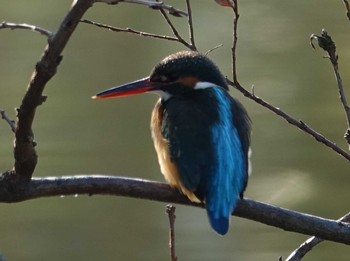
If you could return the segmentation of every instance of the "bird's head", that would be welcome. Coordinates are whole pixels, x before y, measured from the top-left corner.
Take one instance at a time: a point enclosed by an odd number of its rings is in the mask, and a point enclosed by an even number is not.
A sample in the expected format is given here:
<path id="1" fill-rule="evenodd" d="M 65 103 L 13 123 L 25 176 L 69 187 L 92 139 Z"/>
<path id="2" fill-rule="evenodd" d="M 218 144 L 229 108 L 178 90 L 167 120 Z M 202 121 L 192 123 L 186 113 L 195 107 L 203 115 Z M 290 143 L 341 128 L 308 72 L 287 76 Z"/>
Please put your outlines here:
<path id="1" fill-rule="evenodd" d="M 204 55 L 193 51 L 183 51 L 168 56 L 153 68 L 150 76 L 136 81 L 108 89 L 97 94 L 92 98 L 112 98 L 132 95 L 147 92 L 153 92 L 158 94 L 161 98 L 165 100 L 175 95 L 186 95 L 186 93 L 195 91 L 197 89 L 204 89 L 210 87 L 216 86 L 227 90 L 228 88 L 225 79 L 215 64 Z"/>

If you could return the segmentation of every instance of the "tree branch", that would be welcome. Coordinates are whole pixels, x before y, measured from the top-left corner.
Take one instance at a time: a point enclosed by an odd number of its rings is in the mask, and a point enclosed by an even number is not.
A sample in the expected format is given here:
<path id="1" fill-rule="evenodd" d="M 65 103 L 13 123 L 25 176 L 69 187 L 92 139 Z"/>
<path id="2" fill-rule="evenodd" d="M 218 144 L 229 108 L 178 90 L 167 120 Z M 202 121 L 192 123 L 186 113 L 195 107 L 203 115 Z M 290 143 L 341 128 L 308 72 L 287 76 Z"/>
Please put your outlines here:
<path id="1" fill-rule="evenodd" d="M 101 176 L 97 175 L 89 176 L 75 176 L 59 177 L 33 178 L 29 183 L 25 183 L 21 186 L 12 186 L 8 180 L 8 175 L 3 175 L 0 180 L 0 202 L 18 202 L 36 198 L 66 195 L 84 194 L 91 195 L 109 195 L 120 196 L 151 200 L 162 202 L 173 203 L 204 208 L 204 205 L 191 202 L 185 196 L 180 194 L 177 190 L 164 183 L 140 179 L 111 176 Z M 349 224 L 297 212 L 277 207 L 248 199 L 240 200 L 234 214 L 234 215 L 262 223 L 289 231 L 316 236 L 328 240 L 346 244 L 350 244 L 350 228 Z"/>
<path id="2" fill-rule="evenodd" d="M 280 109 L 272 105 L 260 98 L 255 95 L 255 94 L 248 91 L 242 86 L 238 82 L 234 83 L 232 80 L 226 79 L 229 85 L 235 88 L 245 96 L 259 104 L 264 107 L 273 112 L 284 119 L 289 123 L 295 126 L 304 132 L 310 135 L 318 141 L 331 149 L 349 161 L 350 161 L 350 155 L 346 151 L 342 149 L 333 142 L 314 130 L 301 120 L 297 120 Z"/>
<path id="3" fill-rule="evenodd" d="M 49 38 L 49 42 L 42 56 L 41 60 L 37 63 L 25 95 L 19 108 L 17 111 L 17 127 L 15 133 L 14 155 L 15 159 L 14 170 L 13 174 L 15 173 L 25 180 L 29 180 L 33 173 L 37 163 L 37 156 L 35 148 L 34 134 L 32 130 L 32 124 L 35 116 L 36 108 L 44 101 L 46 97 L 42 96 L 43 91 L 48 81 L 54 76 L 62 58 L 61 54 L 67 43 L 71 35 L 75 29 L 84 13 L 92 6 L 94 0 L 77 0 L 60 25 L 58 31 Z"/>
<path id="4" fill-rule="evenodd" d="M 153 38 L 166 40 L 179 42 L 178 39 L 179 38 L 174 37 L 155 34 L 144 32 L 132 29 L 133 28 L 121 28 L 112 26 L 105 24 L 100 23 L 85 19 L 84 19 L 80 21 L 80 22 L 96 26 L 100 28 L 101 28 L 107 29 L 114 32 L 122 32 L 134 34 L 139 35 L 137 36 L 149 37 Z"/>
<path id="5" fill-rule="evenodd" d="M 13 133 L 14 132 L 15 132 L 16 127 L 15 123 L 16 122 L 12 120 L 6 115 L 4 110 L 0 110 L 1 118 L 5 120 L 8 124 L 10 127 Z"/>
<path id="6" fill-rule="evenodd" d="M 188 18 L 189 36 L 190 42 L 193 49 L 193 50 L 197 50 L 196 43 L 195 45 L 194 31 L 193 24 L 192 11 L 190 3 L 190 0 L 186 0 L 186 4 L 188 13 Z"/>
<path id="7" fill-rule="evenodd" d="M 191 50 L 196 51 L 196 47 L 189 43 L 185 40 L 181 36 L 174 25 L 171 21 L 166 13 L 163 9 L 160 9 L 160 11 L 163 17 L 171 29 L 174 35 L 178 40 L 178 42 L 179 42 Z"/>
<path id="8" fill-rule="evenodd" d="M 234 13 L 233 28 L 232 62 L 232 69 L 233 81 L 227 79 L 228 84 L 234 87 L 245 96 L 266 108 L 283 118 L 289 123 L 297 127 L 313 137 L 319 142 L 330 148 L 345 158 L 350 161 L 350 154 L 349 154 L 323 135 L 315 131 L 304 122 L 296 119 L 286 113 L 280 109 L 270 104 L 257 96 L 253 93 L 248 91 L 239 84 L 237 76 L 236 59 L 236 51 L 238 39 L 237 35 L 239 14 L 238 11 L 238 4 L 236 0 L 219 0 L 217 1 L 220 5 L 232 8 Z M 176 41 L 182 44 L 186 47 L 192 50 L 196 50 L 196 46 L 193 43 L 193 31 L 191 34 L 191 28 L 192 20 L 189 18 L 189 23 L 191 43 L 189 43 L 181 37 L 177 30 L 164 11 L 161 9 L 162 14 L 165 19 L 172 30 L 175 37 L 157 35 L 138 31 L 128 28 L 125 29 L 113 27 L 108 25 L 96 23 L 88 20 L 84 20 L 80 21 L 91 24 L 114 31 L 131 33 L 165 40 Z M 191 16 L 191 10 L 188 6 L 189 17 Z M 207 53 L 211 51 L 210 49 Z"/>
<path id="9" fill-rule="evenodd" d="M 228 2 L 232 8 L 233 12 L 234 12 L 233 23 L 233 34 L 232 39 L 233 37 L 232 43 L 232 47 L 231 51 L 232 55 L 232 73 L 233 81 L 234 83 L 238 83 L 237 68 L 237 64 L 236 60 L 237 60 L 236 52 L 238 40 L 238 23 L 239 19 L 238 4 L 237 0 L 233 0 L 233 3 L 232 3 L 228 1 Z"/>
<path id="10" fill-rule="evenodd" d="M 175 250 L 175 217 L 176 219 L 175 210 L 175 206 L 168 204 L 166 207 L 166 212 L 168 216 L 169 222 L 169 241 L 170 259 L 172 261 L 177 261 L 177 258 Z"/>
<path id="11" fill-rule="evenodd" d="M 341 78 L 338 66 L 338 56 L 336 52 L 336 46 L 330 35 L 323 29 L 322 28 L 322 32 L 321 36 L 314 34 L 313 33 L 310 37 L 310 41 L 311 45 L 315 50 L 315 46 L 313 44 L 313 39 L 317 40 L 318 44 L 321 48 L 327 52 L 329 60 L 330 60 L 332 65 L 337 83 L 340 100 L 343 106 L 345 113 L 347 124 L 347 129 L 344 135 L 345 139 L 350 147 L 350 108 L 347 102 L 343 86 L 342 78 Z"/>
<path id="12" fill-rule="evenodd" d="M 301 120 L 297 120 L 283 111 L 258 97 L 252 92 L 247 91 L 238 81 L 237 75 L 236 60 L 236 51 L 238 39 L 237 34 L 239 14 L 238 9 L 238 4 L 237 0 L 216 0 L 217 3 L 223 6 L 231 7 L 234 13 L 233 26 L 233 42 L 231 52 L 232 50 L 232 73 L 233 81 L 227 79 L 228 84 L 232 86 L 242 93 L 245 96 L 273 112 L 279 116 L 283 118 L 289 123 L 297 127 L 301 130 L 305 132 L 315 138 L 318 142 L 322 143 L 336 152 L 345 158 L 345 159 L 350 160 L 350 154 L 349 154 L 334 143 L 322 135 L 311 128 Z M 350 109 L 347 104 L 346 100 L 342 86 L 342 82 L 339 73 L 337 63 L 337 56 L 335 50 L 335 45 L 329 36 L 327 44 L 323 44 L 322 48 L 328 52 L 332 62 L 339 88 L 339 91 L 342 103 L 343 103 L 347 118 L 348 126 L 347 132 L 345 133 L 345 137 L 350 145 Z M 316 35 L 312 35 L 310 40 L 317 39 L 320 44 L 321 37 Z M 311 40 L 311 45 L 314 47 L 312 42 Z"/>
<path id="13" fill-rule="evenodd" d="M 349 21 L 350 19 L 350 6 L 348 1 L 347 0 L 343 0 L 344 5 L 346 9 L 346 15 L 348 19 Z"/>
<path id="14" fill-rule="evenodd" d="M 297 120 L 280 109 L 270 104 L 262 99 L 258 97 L 252 92 L 247 91 L 238 81 L 237 73 L 236 56 L 236 51 L 238 39 L 237 35 L 238 27 L 239 14 L 238 9 L 238 4 L 237 0 L 217 0 L 216 2 L 223 6 L 231 7 L 234 13 L 233 26 L 233 42 L 231 52 L 232 50 L 232 73 L 233 81 L 227 79 L 228 84 L 232 86 L 242 93 L 245 96 L 273 112 L 284 119 L 289 123 L 297 127 L 301 130 L 305 132 L 315 138 L 318 142 L 322 143 L 336 152 L 342 156 L 346 159 L 350 161 L 350 154 L 349 154 L 338 146 L 333 142 L 329 140 L 321 134 L 317 132 L 310 127 L 301 120 Z M 350 109 L 347 105 L 343 90 L 341 85 L 339 92 L 344 95 L 341 95 L 342 101 L 345 100 L 344 107 L 347 115 L 350 115 Z M 350 129 L 349 126 L 345 136 L 350 140 Z M 334 70 L 337 76 L 338 68 L 334 66 Z M 337 77 L 338 83 L 342 81 L 340 77 L 341 76 Z M 348 121 L 350 127 L 350 117 L 347 117 Z M 334 54 L 333 56 L 337 58 L 334 47 Z M 337 59 L 334 59 L 336 64 Z"/>
<path id="15" fill-rule="evenodd" d="M 163 9 L 167 9 L 172 14 L 178 16 L 186 14 L 161 3 L 144 0 L 77 0 L 65 18 L 55 34 L 41 28 L 25 24 L 13 24 L 4 22 L 0 24 L 0 29 L 29 29 L 48 36 L 49 42 L 41 59 L 37 64 L 26 94 L 18 111 L 14 154 L 15 158 L 14 172 L 9 172 L 0 177 L 0 202 L 17 202 L 37 198 L 53 196 L 82 194 L 95 195 L 110 195 L 139 198 L 164 202 L 169 202 L 198 207 L 203 207 L 203 204 L 196 204 L 191 202 L 177 191 L 162 183 L 138 179 L 103 176 L 83 176 L 63 177 L 31 178 L 37 162 L 32 124 L 34 119 L 36 108 L 46 99 L 42 94 L 48 81 L 54 76 L 62 58 L 61 54 L 70 37 L 83 15 L 94 2 L 104 2 L 114 4 L 121 2 L 144 4 L 154 9 L 159 9 L 168 23 L 176 37 L 170 37 L 166 40 L 178 41 L 192 50 L 196 50 L 193 36 L 192 17 L 189 16 L 190 44 L 181 37 Z M 321 238 L 350 245 L 350 225 L 344 223 L 292 211 L 247 199 L 239 200 L 235 215 L 289 231 L 311 235 Z M 229 84 L 233 86 L 247 97 L 272 111 L 283 118 L 288 122 L 314 137 L 318 141 L 331 148 L 346 159 L 350 160 L 350 155 L 320 134 L 309 127 L 303 122 L 295 119 L 246 90 L 238 83 L 236 73 L 235 51 L 237 42 L 237 31 L 238 9 L 236 0 L 226 1 L 235 11 L 234 32 L 233 36 L 234 40 L 232 48 L 233 66 L 233 82 L 228 80 Z M 12 182 L 13 173 L 23 176 L 26 182 Z M 136 33 L 142 33 L 128 28 L 123 32 Z M 164 39 L 160 36 L 149 34 L 146 36 Z M 188 10 L 191 14 L 189 0 L 186 0 Z"/>
<path id="16" fill-rule="evenodd" d="M 11 23 L 4 21 L 0 23 L 0 29 L 12 29 L 10 30 L 19 29 L 24 29 L 34 31 L 46 36 L 50 38 L 53 34 L 53 33 L 48 30 L 45 29 L 37 26 L 24 23 L 16 24 L 18 23 Z"/>
<path id="17" fill-rule="evenodd" d="M 285 261 L 300 261 L 308 252 L 312 250 L 313 247 L 324 241 L 323 239 L 313 236 L 300 245 L 300 247 L 295 250 L 289 255 Z M 347 214 L 338 220 L 340 223 L 340 221 L 345 222 L 349 222 L 350 220 L 350 213 Z"/>
<path id="18" fill-rule="evenodd" d="M 103 2 L 109 4 L 127 3 L 138 4 L 146 6 L 151 8 L 152 9 L 158 10 L 163 9 L 168 11 L 168 13 L 172 15 L 178 17 L 185 16 L 189 15 L 187 13 L 179 9 L 175 8 L 172 6 L 165 4 L 162 2 L 158 2 L 150 0 L 95 0 L 95 2 Z"/>

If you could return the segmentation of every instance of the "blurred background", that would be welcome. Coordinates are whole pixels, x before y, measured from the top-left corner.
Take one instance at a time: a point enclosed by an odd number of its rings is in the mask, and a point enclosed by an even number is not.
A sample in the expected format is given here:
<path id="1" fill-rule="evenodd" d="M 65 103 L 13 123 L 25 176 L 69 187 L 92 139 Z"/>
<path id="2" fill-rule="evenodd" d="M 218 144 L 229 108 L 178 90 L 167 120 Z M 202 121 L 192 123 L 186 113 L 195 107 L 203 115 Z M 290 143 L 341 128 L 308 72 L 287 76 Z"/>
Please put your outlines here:
<path id="1" fill-rule="evenodd" d="M 82 174 L 104 174 L 134 177 L 162 181 L 149 130 L 150 113 L 158 97 L 149 94 L 114 100 L 90 100 L 92 95 L 107 88 L 147 76 L 154 65 L 168 54 L 185 49 L 181 44 L 122 33 L 115 33 L 81 23 L 63 53 L 64 57 L 57 74 L 48 84 L 44 94 L 49 96 L 47 102 L 38 108 L 33 128 L 38 145 L 39 162 L 35 172 L 36 177 Z M 325 28 L 333 38 L 338 49 L 340 68 L 347 94 L 349 94 L 350 77 L 348 73 L 350 62 L 350 23 L 347 19 L 342 1 L 314 0 L 305 1 L 255 0 L 241 0 L 240 4 L 239 39 L 237 54 L 239 81 L 249 89 L 254 85 L 256 94 L 297 118 L 301 119 L 347 150 L 343 136 L 346 124 L 331 66 L 322 49 L 312 50 L 309 44 L 309 37 Z M 20 203 L 0 205 L 0 252 L 9 260 L 168 260 L 168 221 L 163 203 L 108 196 L 79 196 L 38 199 Z M 230 93 L 245 105 L 253 121 L 252 148 L 253 172 L 245 196 L 257 200 L 302 212 L 337 219 L 349 211 L 349 162 L 265 109 L 247 99 L 235 90 Z M 211 230 L 204 210 L 177 205 L 176 216 L 176 253 L 179 260 L 277 260 L 279 256 L 285 257 L 308 237 L 236 217 L 232 218 L 230 233 L 221 238 Z M 0 108 L 4 109 L 9 117 L 15 118 L 14 108 L 19 106 L 35 64 L 39 60 L 47 41 L 44 36 L 25 30 L 0 30 Z M 199 49 L 204 52 L 220 44 L 224 46 L 210 53 L 209 57 L 216 62 L 224 74 L 231 78 L 231 67 L 232 11 L 211 1 L 192 1 L 196 42 Z M 84 18 L 120 27 L 128 27 L 147 32 L 172 35 L 159 12 L 141 6 L 122 3 L 114 6 L 97 4 L 87 12 Z M 32 24 L 55 31 L 70 7 L 72 1 L 38 0 L 2 0 L 0 4 L 0 21 Z M 303 260 L 349 260 L 350 248 L 344 245 L 327 242 L 313 249 Z M 0 120 L 0 171 L 13 168 L 13 135 L 5 122 Z M 183 36 L 187 36 L 187 18 L 171 18 Z M 168 4 L 185 9 L 184 1 L 166 0 Z"/>

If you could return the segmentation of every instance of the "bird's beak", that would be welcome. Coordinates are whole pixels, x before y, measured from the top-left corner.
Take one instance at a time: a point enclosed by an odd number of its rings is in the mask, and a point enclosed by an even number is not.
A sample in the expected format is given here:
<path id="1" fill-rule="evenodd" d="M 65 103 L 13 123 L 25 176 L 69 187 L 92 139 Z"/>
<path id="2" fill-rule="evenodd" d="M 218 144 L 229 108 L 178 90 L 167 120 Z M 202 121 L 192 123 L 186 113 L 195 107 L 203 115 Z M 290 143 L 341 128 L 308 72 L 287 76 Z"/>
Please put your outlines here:
<path id="1" fill-rule="evenodd" d="M 141 79 L 133 82 L 122 85 L 108 89 L 99 93 L 92 97 L 93 99 L 106 98 L 113 98 L 127 96 L 146 92 L 154 90 L 157 88 L 154 83 L 152 83 L 148 77 Z"/>

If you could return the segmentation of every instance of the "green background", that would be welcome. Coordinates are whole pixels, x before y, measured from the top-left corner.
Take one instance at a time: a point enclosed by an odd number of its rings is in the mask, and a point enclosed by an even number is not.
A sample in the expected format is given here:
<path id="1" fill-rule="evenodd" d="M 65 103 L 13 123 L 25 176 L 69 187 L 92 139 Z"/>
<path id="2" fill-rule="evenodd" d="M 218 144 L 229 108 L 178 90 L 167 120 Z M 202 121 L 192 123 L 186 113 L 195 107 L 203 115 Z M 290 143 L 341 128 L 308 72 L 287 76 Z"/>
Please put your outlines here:
<path id="1" fill-rule="evenodd" d="M 48 84 L 44 94 L 49 96 L 47 102 L 38 108 L 33 128 L 38 146 L 39 162 L 35 173 L 35 177 L 81 174 L 104 174 L 126 176 L 162 181 L 149 130 L 150 113 L 158 97 L 148 94 L 121 99 L 98 101 L 89 98 L 96 93 L 110 87 L 147 76 L 153 66 L 166 55 L 186 48 L 179 44 L 121 33 L 114 33 L 81 23 L 63 53 L 64 57 L 57 74 Z M 254 85 L 255 94 L 305 122 L 347 150 L 343 137 L 346 127 L 343 109 L 340 103 L 332 69 L 322 50 L 311 50 L 308 37 L 325 27 L 337 44 L 340 68 L 345 87 L 349 87 L 350 45 L 350 23 L 346 18 L 342 1 L 316 0 L 303 1 L 257 0 L 240 0 L 239 40 L 237 53 L 239 81 L 249 89 Z M 38 199 L 14 204 L 0 204 L 0 251 L 10 260 L 169 260 L 168 247 L 168 222 L 163 203 L 108 196 L 86 196 Z M 348 212 L 348 185 L 350 181 L 349 164 L 346 160 L 233 89 L 230 93 L 245 105 L 253 121 L 252 148 L 253 172 L 245 195 L 250 198 L 294 210 L 336 219 Z M 179 260 L 276 260 L 280 256 L 285 257 L 308 237 L 236 217 L 232 218 L 230 232 L 223 238 L 211 231 L 204 210 L 177 205 L 176 216 L 176 249 Z M 44 36 L 25 30 L 0 30 L 0 106 L 11 118 L 15 118 L 14 108 L 19 106 L 32 72 L 47 42 Z M 208 55 L 218 64 L 224 74 L 231 77 L 230 59 L 232 14 L 230 9 L 221 7 L 212 1 L 195 0 L 192 5 L 197 46 L 202 53 L 220 44 L 224 45 Z M 171 35 L 171 31 L 158 12 L 142 6 L 123 3 L 113 6 L 98 3 L 86 13 L 85 18 L 121 27 L 129 27 L 143 31 Z M 71 5 L 71 1 L 37 0 L 1 0 L 0 5 L 0 21 L 34 24 L 55 31 Z M 350 248 L 340 244 L 326 242 L 314 249 L 304 260 L 349 260 Z M 13 168 L 13 136 L 6 122 L 0 120 L 0 171 Z M 187 36 L 186 18 L 172 18 L 182 34 Z M 169 1 L 170 5 L 185 9 L 184 1 Z"/>

